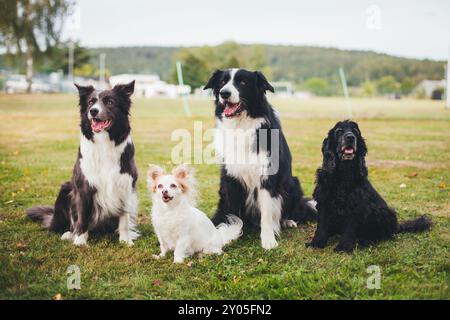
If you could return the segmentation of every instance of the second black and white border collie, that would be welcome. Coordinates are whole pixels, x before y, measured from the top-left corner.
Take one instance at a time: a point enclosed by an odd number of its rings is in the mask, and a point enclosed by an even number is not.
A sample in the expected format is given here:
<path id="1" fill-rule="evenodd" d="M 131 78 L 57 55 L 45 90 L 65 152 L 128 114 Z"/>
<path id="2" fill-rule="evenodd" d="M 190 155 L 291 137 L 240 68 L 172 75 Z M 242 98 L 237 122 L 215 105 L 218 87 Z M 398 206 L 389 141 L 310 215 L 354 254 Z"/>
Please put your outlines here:
<path id="1" fill-rule="evenodd" d="M 138 235 L 135 229 L 138 205 L 136 186 L 138 174 L 134 158 L 134 146 L 132 142 L 130 133 L 129 112 L 131 104 L 130 97 L 134 90 L 134 81 L 128 84 L 116 85 L 112 90 L 98 91 L 91 86 L 77 86 L 79 94 L 79 100 L 81 124 L 80 144 L 76 161 L 73 170 L 72 179 L 61 186 L 59 194 L 53 207 L 35 207 L 27 210 L 27 214 L 32 220 L 41 222 L 44 227 L 51 231 L 62 234 L 62 240 L 71 240 L 76 245 L 86 245 L 89 234 L 118 232 L 120 241 L 132 245 L 134 240 Z"/>
<path id="2" fill-rule="evenodd" d="M 230 69 L 225 71 L 219 70 L 215 71 L 204 88 L 213 90 L 215 98 L 216 135 L 214 140 L 216 151 L 222 162 L 218 209 L 213 218 L 215 225 L 226 222 L 226 215 L 233 214 L 239 216 L 244 222 L 245 227 L 260 226 L 262 247 L 266 249 L 277 247 L 276 235 L 281 231 L 281 226 L 294 227 L 299 223 L 315 219 L 315 210 L 303 195 L 299 180 L 292 176 L 291 154 L 282 130 L 278 114 L 268 102 L 265 93 L 274 90 L 261 72 L 253 72 L 242 69 Z M 238 147 L 233 145 L 237 141 Z"/>

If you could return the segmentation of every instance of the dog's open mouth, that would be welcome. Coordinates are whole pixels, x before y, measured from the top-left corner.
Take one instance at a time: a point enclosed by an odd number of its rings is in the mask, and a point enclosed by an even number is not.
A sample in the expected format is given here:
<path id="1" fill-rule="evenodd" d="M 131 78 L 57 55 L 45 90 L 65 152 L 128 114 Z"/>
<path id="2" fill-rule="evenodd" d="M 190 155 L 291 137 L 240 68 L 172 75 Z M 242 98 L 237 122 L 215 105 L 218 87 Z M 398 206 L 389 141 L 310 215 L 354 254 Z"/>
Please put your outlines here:
<path id="1" fill-rule="evenodd" d="M 236 116 L 240 114 L 242 110 L 241 107 L 241 103 L 235 103 L 227 102 L 225 103 L 224 116 L 228 118 Z"/>
<path id="2" fill-rule="evenodd" d="M 342 151 L 342 159 L 345 160 L 352 160 L 355 156 L 355 149 L 352 147 L 347 146 L 343 147 L 341 151 Z"/>
<path id="3" fill-rule="evenodd" d="M 162 198 L 163 202 L 167 203 L 173 199 L 174 198 L 167 195 L 163 195 Z"/>
<path id="4" fill-rule="evenodd" d="M 91 121 L 91 127 L 94 132 L 98 133 L 103 131 L 109 128 L 111 124 L 111 120 L 101 120 L 97 118 L 93 118 Z"/>

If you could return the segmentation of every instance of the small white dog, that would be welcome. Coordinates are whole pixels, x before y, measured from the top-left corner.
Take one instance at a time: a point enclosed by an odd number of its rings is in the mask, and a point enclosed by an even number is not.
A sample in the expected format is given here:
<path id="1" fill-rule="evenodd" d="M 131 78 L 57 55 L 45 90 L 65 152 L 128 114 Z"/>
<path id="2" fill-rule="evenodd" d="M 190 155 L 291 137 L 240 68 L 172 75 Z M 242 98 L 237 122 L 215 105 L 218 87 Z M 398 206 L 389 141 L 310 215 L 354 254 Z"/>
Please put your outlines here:
<path id="1" fill-rule="evenodd" d="M 161 252 L 156 258 L 164 257 L 169 250 L 174 250 L 174 263 L 181 263 L 188 257 L 197 252 L 202 252 L 208 254 L 221 254 L 223 246 L 239 237 L 242 233 L 243 221 L 236 216 L 228 215 L 228 224 L 222 224 L 216 227 L 206 215 L 195 207 L 195 195 L 193 175 L 184 164 L 172 170 L 172 174 L 165 174 L 162 168 L 151 164 L 148 171 L 148 184 L 153 202 L 151 214 L 152 223 L 159 242 Z"/>

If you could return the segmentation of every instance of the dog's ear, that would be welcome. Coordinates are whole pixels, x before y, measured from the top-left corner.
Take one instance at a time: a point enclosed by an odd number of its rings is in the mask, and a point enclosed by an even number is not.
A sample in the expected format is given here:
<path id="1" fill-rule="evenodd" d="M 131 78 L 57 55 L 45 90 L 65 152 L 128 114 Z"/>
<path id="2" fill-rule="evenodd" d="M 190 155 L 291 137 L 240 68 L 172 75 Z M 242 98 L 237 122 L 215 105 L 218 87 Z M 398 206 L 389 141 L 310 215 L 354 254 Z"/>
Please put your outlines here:
<path id="1" fill-rule="evenodd" d="M 206 85 L 204 86 L 203 90 L 209 89 L 213 89 L 214 90 L 218 88 L 220 79 L 222 76 L 224 71 L 220 70 L 216 70 L 211 76 L 208 81 Z"/>
<path id="2" fill-rule="evenodd" d="M 147 172 L 147 180 L 149 189 L 153 192 L 156 190 L 156 182 L 160 176 L 161 176 L 164 174 L 164 170 L 160 167 L 156 165 L 150 164 Z"/>
<path id="3" fill-rule="evenodd" d="M 257 87 L 265 93 L 267 90 L 272 92 L 273 94 L 274 90 L 273 86 L 269 83 L 264 75 L 259 71 L 255 71 Z"/>
<path id="4" fill-rule="evenodd" d="M 329 136 L 323 140 L 322 149 L 323 158 L 322 169 L 327 171 L 329 172 L 333 172 L 336 167 L 336 158 L 335 153 L 332 146 L 331 146 L 333 139 L 329 133 Z"/>
<path id="5" fill-rule="evenodd" d="M 89 95 L 95 90 L 93 86 L 92 85 L 86 86 L 82 86 L 76 83 L 74 83 L 78 91 L 79 95 L 80 98 L 85 97 Z"/>
<path id="6" fill-rule="evenodd" d="M 367 177 L 368 173 L 368 170 L 365 161 L 365 155 L 366 157 L 368 151 L 364 137 L 361 134 L 361 132 L 357 124 L 355 123 L 358 134 L 357 141 L 357 153 L 359 169 L 359 172 L 362 177 Z"/>
<path id="7" fill-rule="evenodd" d="M 187 196 L 191 203 L 191 204 L 195 204 L 196 196 L 195 186 L 195 182 L 193 170 L 186 165 L 182 164 L 172 170 L 172 174 L 176 179 L 180 185 L 182 192 Z"/>
<path id="8" fill-rule="evenodd" d="M 126 97 L 130 97 L 134 92 L 135 84 L 135 80 L 134 80 L 127 84 L 118 84 L 114 86 L 113 91 L 125 95 Z"/>
<path id="9" fill-rule="evenodd" d="M 172 175 L 178 180 L 187 180 L 190 176 L 189 168 L 184 164 L 181 164 L 172 170 Z"/>

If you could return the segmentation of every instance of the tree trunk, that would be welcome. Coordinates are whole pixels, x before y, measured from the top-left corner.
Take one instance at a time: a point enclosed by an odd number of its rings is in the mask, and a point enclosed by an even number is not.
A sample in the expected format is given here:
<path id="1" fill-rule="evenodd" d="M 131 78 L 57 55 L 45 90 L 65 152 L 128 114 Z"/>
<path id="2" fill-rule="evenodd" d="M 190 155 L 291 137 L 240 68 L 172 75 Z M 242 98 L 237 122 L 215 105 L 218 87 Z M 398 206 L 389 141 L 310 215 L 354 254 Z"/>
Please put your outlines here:
<path id="1" fill-rule="evenodd" d="M 27 46 L 27 58 L 26 62 L 27 68 L 26 76 L 27 86 L 27 92 L 28 94 L 31 93 L 33 77 L 33 52 L 31 46 Z"/>

